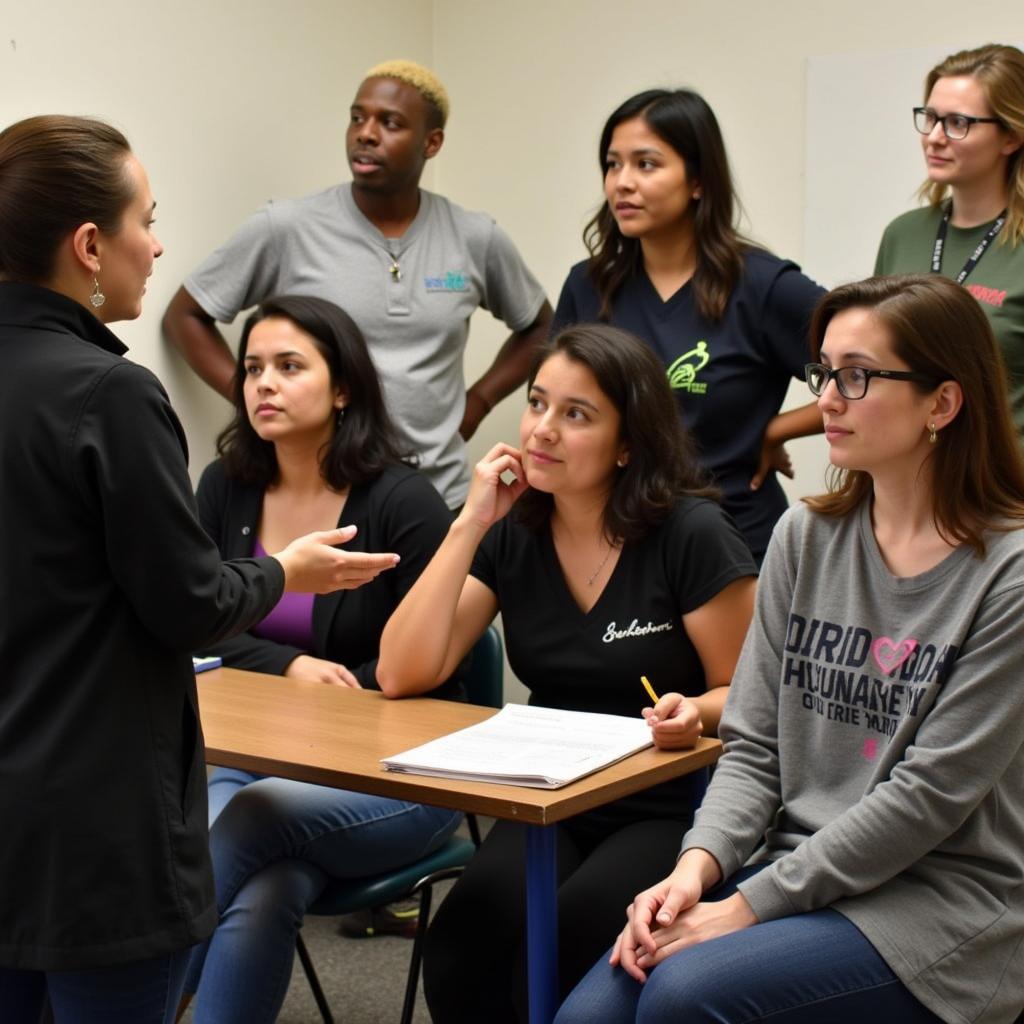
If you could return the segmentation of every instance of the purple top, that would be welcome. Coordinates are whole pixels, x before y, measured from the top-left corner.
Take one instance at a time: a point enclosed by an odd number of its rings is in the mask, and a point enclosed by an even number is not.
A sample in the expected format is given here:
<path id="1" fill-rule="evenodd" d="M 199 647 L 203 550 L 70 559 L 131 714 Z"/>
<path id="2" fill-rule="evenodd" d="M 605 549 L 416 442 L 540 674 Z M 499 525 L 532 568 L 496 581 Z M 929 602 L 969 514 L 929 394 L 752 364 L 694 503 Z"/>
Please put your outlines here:
<path id="1" fill-rule="evenodd" d="M 251 628 L 250 632 L 257 637 L 309 651 L 313 649 L 313 636 L 312 619 L 314 594 L 285 592 L 277 604 L 265 618 Z M 253 557 L 262 557 L 269 554 L 256 538 Z"/>

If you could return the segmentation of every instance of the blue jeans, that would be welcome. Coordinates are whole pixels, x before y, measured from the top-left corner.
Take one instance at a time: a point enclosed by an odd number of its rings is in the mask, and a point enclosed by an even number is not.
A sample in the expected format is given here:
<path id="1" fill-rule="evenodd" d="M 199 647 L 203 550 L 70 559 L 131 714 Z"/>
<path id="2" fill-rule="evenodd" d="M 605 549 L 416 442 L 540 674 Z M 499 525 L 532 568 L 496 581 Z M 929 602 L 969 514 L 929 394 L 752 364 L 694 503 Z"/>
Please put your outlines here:
<path id="1" fill-rule="evenodd" d="M 940 1019 L 918 1003 L 860 931 L 837 911 L 827 909 L 766 922 L 680 951 L 649 972 L 647 982 L 641 985 L 620 969 L 609 966 L 606 956 L 596 964 L 570 995 L 556 1015 L 555 1024 L 679 1024 L 751 1024 L 760 1020 L 776 1024 L 864 1024 L 942 1024 Z M 722 899 L 736 891 L 735 883 L 752 874 L 757 868 L 743 870 L 706 898 Z"/>
<path id="2" fill-rule="evenodd" d="M 290 981 L 297 931 L 306 912 L 331 879 L 371 876 L 409 863 L 439 847 L 456 830 L 461 816 L 457 812 L 271 777 L 249 776 L 250 783 L 242 785 L 246 773 L 217 771 L 210 783 L 212 801 L 222 808 L 211 826 L 210 838 L 219 920 L 212 938 L 194 949 L 184 989 L 196 993 L 194 1024 L 257 1024 L 276 1020 Z M 234 792 L 227 801 L 223 795 L 232 788 Z"/>
<path id="3" fill-rule="evenodd" d="M 188 949 L 146 960 L 100 968 L 66 971 L 40 971 L 0 968 L 0 1020 L 7 1024 L 38 1024 L 48 994 L 55 1024 L 172 1024 L 180 1000 L 189 954 Z"/>
<path id="4" fill-rule="evenodd" d="M 210 775 L 208 781 L 208 823 L 211 828 L 217 818 L 237 791 L 255 781 L 269 777 L 264 775 L 233 769 L 218 767 Z"/>

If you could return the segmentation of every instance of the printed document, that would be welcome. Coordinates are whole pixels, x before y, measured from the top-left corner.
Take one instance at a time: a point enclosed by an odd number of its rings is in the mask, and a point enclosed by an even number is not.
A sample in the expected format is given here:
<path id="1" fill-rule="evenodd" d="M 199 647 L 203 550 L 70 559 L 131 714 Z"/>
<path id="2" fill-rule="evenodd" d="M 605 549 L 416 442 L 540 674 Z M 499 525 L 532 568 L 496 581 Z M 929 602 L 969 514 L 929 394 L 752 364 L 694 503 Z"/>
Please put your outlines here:
<path id="1" fill-rule="evenodd" d="M 645 719 L 508 704 L 491 718 L 381 761 L 388 770 L 448 778 L 555 789 L 614 763 L 652 744 L 650 729 Z"/>

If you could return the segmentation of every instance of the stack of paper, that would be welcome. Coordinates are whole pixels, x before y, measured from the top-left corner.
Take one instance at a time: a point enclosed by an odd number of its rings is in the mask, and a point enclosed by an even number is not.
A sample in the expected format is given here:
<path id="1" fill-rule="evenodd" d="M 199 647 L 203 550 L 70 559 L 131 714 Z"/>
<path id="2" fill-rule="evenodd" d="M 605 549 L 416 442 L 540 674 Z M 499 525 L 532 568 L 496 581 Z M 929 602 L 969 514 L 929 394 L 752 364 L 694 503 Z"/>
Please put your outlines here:
<path id="1" fill-rule="evenodd" d="M 652 744 L 650 728 L 644 719 L 510 704 L 485 721 L 381 761 L 388 770 L 422 775 L 555 789 L 609 765 Z"/>

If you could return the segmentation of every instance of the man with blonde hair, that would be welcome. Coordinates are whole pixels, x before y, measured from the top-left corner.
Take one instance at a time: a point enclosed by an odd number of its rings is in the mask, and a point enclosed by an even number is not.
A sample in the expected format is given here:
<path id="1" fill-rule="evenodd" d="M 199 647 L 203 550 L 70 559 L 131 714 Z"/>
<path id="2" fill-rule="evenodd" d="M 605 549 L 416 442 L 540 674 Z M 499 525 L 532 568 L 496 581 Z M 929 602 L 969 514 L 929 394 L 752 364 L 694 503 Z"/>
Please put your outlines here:
<path id="1" fill-rule="evenodd" d="M 269 202 L 189 276 L 173 298 L 163 319 L 165 333 L 204 381 L 226 396 L 230 393 L 236 362 L 215 322 L 231 322 L 238 313 L 275 294 L 302 293 L 329 299 L 347 311 L 363 331 L 379 372 L 391 413 L 405 432 L 420 465 L 452 509 L 462 505 L 470 478 L 464 444 L 490 409 L 526 379 L 536 344 L 547 337 L 552 311 L 542 289 L 507 236 L 487 214 L 468 211 L 418 186 L 425 164 L 441 150 L 449 109 L 448 93 L 432 71 L 412 61 L 395 60 L 371 68 L 352 102 L 345 146 L 353 180 L 301 199 Z M 462 365 L 471 314 L 482 305 L 512 330 L 486 372 L 466 391 Z"/>

